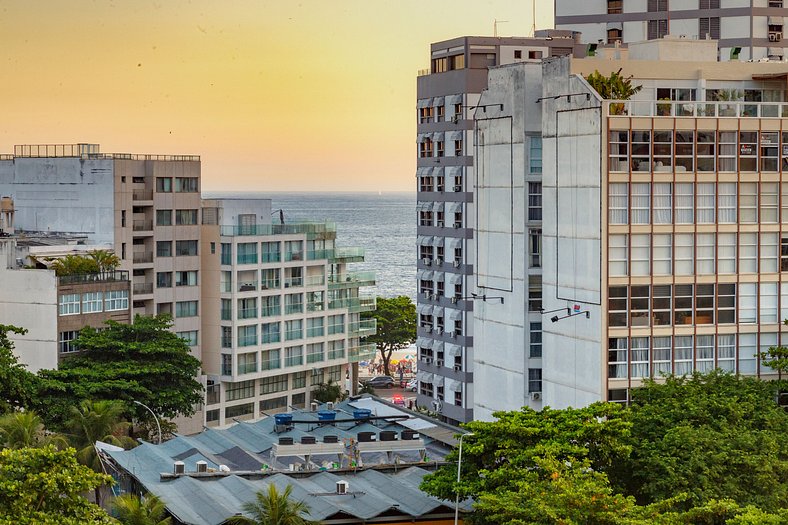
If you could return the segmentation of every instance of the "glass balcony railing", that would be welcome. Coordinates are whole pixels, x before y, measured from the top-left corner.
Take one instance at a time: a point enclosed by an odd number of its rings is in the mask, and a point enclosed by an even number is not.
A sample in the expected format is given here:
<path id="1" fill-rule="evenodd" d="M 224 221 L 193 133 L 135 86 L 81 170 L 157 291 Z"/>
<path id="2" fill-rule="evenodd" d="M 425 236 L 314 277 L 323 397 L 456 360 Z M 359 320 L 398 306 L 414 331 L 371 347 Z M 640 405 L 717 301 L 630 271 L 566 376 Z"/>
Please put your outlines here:
<path id="1" fill-rule="evenodd" d="M 376 319 L 367 319 L 356 322 L 351 322 L 348 326 L 348 337 L 365 337 L 377 334 L 376 333 Z"/>
<path id="2" fill-rule="evenodd" d="M 298 366 L 303 364 L 303 357 L 302 355 L 298 355 L 296 356 L 286 357 L 285 360 L 285 365 L 286 367 L 293 366 Z"/>
<path id="3" fill-rule="evenodd" d="M 301 261 L 304 259 L 304 255 L 303 251 L 297 251 L 295 252 L 285 252 L 285 261 Z"/>
<path id="4" fill-rule="evenodd" d="M 374 286 L 376 282 L 376 277 L 375 272 L 354 272 L 341 275 L 330 275 L 328 278 L 328 282 L 329 288 L 355 287 L 358 286 Z"/>
<path id="5" fill-rule="evenodd" d="M 324 361 L 325 357 L 323 352 L 319 352 L 321 353 L 315 353 L 307 354 L 306 358 L 307 364 L 311 363 L 320 362 Z"/>
<path id="6" fill-rule="evenodd" d="M 238 312 L 238 318 L 241 319 L 246 319 L 257 318 L 257 308 L 249 308 L 245 309 L 240 309 Z"/>
<path id="7" fill-rule="evenodd" d="M 312 312 L 323 311 L 324 309 L 324 303 L 322 302 L 311 302 L 307 303 L 307 311 Z"/>
<path id="8" fill-rule="evenodd" d="M 264 333 L 261 338 L 261 344 L 277 343 L 281 342 L 281 336 L 279 332 L 274 333 L 267 333 L 269 334 Z"/>
<path id="9" fill-rule="evenodd" d="M 287 331 L 286 334 L 286 340 L 290 341 L 291 340 L 303 339 L 303 330 L 298 329 L 300 330 L 295 330 Z"/>
<path id="10" fill-rule="evenodd" d="M 345 356 L 345 348 L 344 347 L 340 348 L 328 349 L 328 358 L 329 360 L 338 359 L 343 359 Z"/>
<path id="11" fill-rule="evenodd" d="M 658 117 L 662 116 L 669 117 L 758 118 L 788 118 L 788 103 L 784 102 L 717 101 L 685 101 L 651 100 L 627 100 L 623 101 L 607 100 L 603 103 L 608 107 L 609 115 Z"/>
<path id="12" fill-rule="evenodd" d="M 301 277 L 290 277 L 284 279 L 284 284 L 285 288 L 298 287 L 304 286 L 303 285 L 303 278 Z"/>
<path id="13" fill-rule="evenodd" d="M 293 314 L 298 313 L 303 313 L 303 306 L 302 302 L 297 304 L 293 304 L 287 305 L 285 307 L 285 315 Z"/>
<path id="14" fill-rule="evenodd" d="M 350 313 L 358 313 L 366 311 L 373 311 L 376 307 L 376 297 L 372 296 L 361 296 L 363 297 L 338 299 L 329 301 L 328 309 L 334 309 L 347 308 Z"/>
<path id="15" fill-rule="evenodd" d="M 349 362 L 357 362 L 371 359 L 376 356 L 377 349 L 375 343 L 369 343 L 352 347 L 348 349 L 348 358 Z"/>
<path id="16" fill-rule="evenodd" d="M 237 254 L 237 264 L 256 264 L 258 260 L 256 252 L 251 254 Z"/>
<path id="17" fill-rule="evenodd" d="M 281 262 L 281 252 L 274 252 L 272 253 L 265 253 L 261 254 L 261 263 L 268 263 Z"/>
<path id="18" fill-rule="evenodd" d="M 222 308 L 221 311 L 221 320 L 232 320 L 232 309 L 226 308 Z"/>
<path id="19" fill-rule="evenodd" d="M 363 248 L 357 248 L 353 247 L 349 248 L 335 248 L 328 258 L 335 261 L 348 263 L 353 262 L 364 262 L 365 252 Z"/>
<path id="20" fill-rule="evenodd" d="M 261 317 L 265 317 L 276 316 L 281 315 L 281 305 L 276 305 L 274 306 L 267 306 L 261 307 Z"/>
<path id="21" fill-rule="evenodd" d="M 331 222 L 318 223 L 314 222 L 293 222 L 289 224 L 263 224 L 244 226 L 221 226 L 221 236 L 251 236 L 256 235 L 260 236 L 277 235 L 308 234 L 317 235 L 331 233 L 336 234 L 336 224 Z M 322 235 L 328 238 L 334 238 L 334 236 L 330 236 Z"/>
<path id="22" fill-rule="evenodd" d="M 263 279 L 261 282 L 261 290 L 276 289 L 280 288 L 280 279 Z"/>
<path id="23" fill-rule="evenodd" d="M 322 275 L 317 275 L 315 276 L 307 276 L 305 279 L 305 286 L 321 286 L 325 284 L 325 277 Z"/>
<path id="24" fill-rule="evenodd" d="M 257 345 L 257 338 L 256 333 L 255 335 L 245 336 L 239 336 L 238 341 L 238 347 L 252 346 Z"/>
<path id="25" fill-rule="evenodd" d="M 320 327 L 307 328 L 307 337 L 322 337 L 324 334 L 324 327 L 320 326 Z"/>

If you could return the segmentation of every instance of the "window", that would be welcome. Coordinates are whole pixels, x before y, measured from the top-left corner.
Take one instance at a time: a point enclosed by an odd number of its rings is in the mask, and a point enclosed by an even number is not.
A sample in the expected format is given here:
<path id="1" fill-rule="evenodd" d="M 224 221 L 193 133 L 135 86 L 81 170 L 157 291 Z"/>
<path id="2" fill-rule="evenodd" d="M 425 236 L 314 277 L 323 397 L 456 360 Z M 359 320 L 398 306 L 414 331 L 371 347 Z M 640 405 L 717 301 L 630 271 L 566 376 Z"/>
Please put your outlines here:
<path id="1" fill-rule="evenodd" d="M 162 193 L 167 193 L 172 192 L 172 177 L 156 177 L 156 191 Z"/>
<path id="2" fill-rule="evenodd" d="M 720 36 L 720 17 L 708 17 L 699 19 L 699 39 L 705 39 L 707 35 L 712 39 L 719 40 Z"/>
<path id="3" fill-rule="evenodd" d="M 274 322 L 272 323 L 263 323 L 261 326 L 261 344 L 279 343 L 281 341 L 280 324 L 279 322 Z"/>
<path id="4" fill-rule="evenodd" d="M 279 262 L 281 261 L 280 242 L 263 242 L 261 245 L 262 252 L 261 253 L 261 263 Z"/>
<path id="5" fill-rule="evenodd" d="M 739 310 L 738 315 L 739 319 L 739 323 L 752 324 L 757 322 L 757 283 L 739 283 Z"/>
<path id="6" fill-rule="evenodd" d="M 699 9 L 720 9 L 720 0 L 700 0 L 699 5 Z M 703 38 L 703 35 L 700 36 Z"/>
<path id="7" fill-rule="evenodd" d="M 651 171 L 651 131 L 632 130 L 631 135 L 631 159 L 632 171 Z"/>
<path id="8" fill-rule="evenodd" d="M 239 375 L 257 372 L 257 352 L 251 352 L 249 353 L 238 354 L 237 359 L 237 374 Z"/>
<path id="9" fill-rule="evenodd" d="M 463 142 L 460 138 L 460 140 L 454 140 L 454 155 L 457 156 L 462 156 L 463 154 Z"/>
<path id="10" fill-rule="evenodd" d="M 712 131 L 698 131 L 697 136 L 697 140 L 698 142 L 696 146 L 697 160 L 697 170 L 700 172 L 715 172 L 715 140 L 716 132 Z"/>
<path id="11" fill-rule="evenodd" d="M 251 298 L 246 298 L 238 299 L 238 319 L 246 319 L 257 318 L 257 299 L 253 297 Z"/>
<path id="12" fill-rule="evenodd" d="M 528 389 L 529 393 L 538 392 L 542 392 L 542 370 L 535 368 L 528 368 Z"/>
<path id="13" fill-rule="evenodd" d="M 172 257 L 172 241 L 156 241 L 156 257 Z"/>
<path id="14" fill-rule="evenodd" d="M 674 373 L 678 376 L 687 375 L 692 373 L 693 336 L 674 336 L 674 348 L 675 366 Z"/>
<path id="15" fill-rule="evenodd" d="M 197 276 L 198 278 L 198 271 L 176 271 L 175 276 L 176 286 L 196 286 L 198 283 Z"/>
<path id="16" fill-rule="evenodd" d="M 669 131 L 657 131 L 655 130 L 653 134 L 654 140 L 653 152 L 654 168 L 654 172 L 667 172 L 672 171 L 673 161 L 673 134 Z"/>
<path id="17" fill-rule="evenodd" d="M 237 243 L 237 264 L 255 264 L 258 262 L 257 253 L 257 243 Z"/>
<path id="18" fill-rule="evenodd" d="M 542 358 L 542 322 L 530 322 L 530 341 L 529 358 Z"/>
<path id="19" fill-rule="evenodd" d="M 695 324 L 714 324 L 714 314 L 715 310 L 714 299 L 715 286 L 712 284 L 696 284 L 695 311 Z"/>
<path id="20" fill-rule="evenodd" d="M 193 193 L 199 191 L 198 184 L 198 179 L 190 177 L 176 177 L 175 182 L 175 192 L 189 192 Z"/>
<path id="21" fill-rule="evenodd" d="M 119 290 L 115 291 L 109 291 L 105 292 L 105 311 L 112 311 L 127 310 L 129 307 L 128 290 Z"/>
<path id="22" fill-rule="evenodd" d="M 608 254 L 609 258 L 609 274 L 612 276 L 624 276 L 628 275 L 627 267 L 628 263 L 627 235 L 610 235 L 609 238 Z"/>
<path id="23" fill-rule="evenodd" d="M 261 413 L 267 411 L 271 411 L 287 407 L 287 396 L 283 396 L 274 398 L 260 401 L 259 405 Z"/>
<path id="24" fill-rule="evenodd" d="M 760 223 L 775 223 L 779 222 L 778 185 L 777 183 L 761 183 L 760 204 Z"/>
<path id="25" fill-rule="evenodd" d="M 340 334 L 345 332 L 345 319 L 343 314 L 328 316 L 328 335 Z"/>
<path id="26" fill-rule="evenodd" d="M 675 254 L 674 271 L 676 275 L 694 275 L 694 236 L 691 234 L 676 234 L 674 238 L 675 240 Z"/>
<path id="27" fill-rule="evenodd" d="M 776 132 L 761 132 L 760 137 L 760 172 L 777 172 L 779 167 L 779 134 Z"/>
<path id="28" fill-rule="evenodd" d="M 59 353 L 68 353 L 77 351 L 78 347 L 73 343 L 79 337 L 79 331 L 74 330 L 70 331 L 59 332 Z"/>
<path id="29" fill-rule="evenodd" d="M 713 224 L 715 221 L 715 183 L 697 183 L 697 210 L 696 219 L 697 223 Z"/>
<path id="30" fill-rule="evenodd" d="M 273 370 L 281 368 L 281 353 L 279 349 L 274 349 L 261 352 L 261 371 Z"/>
<path id="31" fill-rule="evenodd" d="M 436 157 L 444 157 L 445 155 L 445 142 L 443 141 L 436 141 L 435 144 L 435 149 Z"/>
<path id="32" fill-rule="evenodd" d="M 621 28 L 611 28 L 607 30 L 607 44 L 614 44 L 617 42 L 621 42 L 623 38 L 623 32 Z"/>
<path id="33" fill-rule="evenodd" d="M 172 272 L 156 272 L 156 288 L 168 288 L 172 287 Z"/>
<path id="34" fill-rule="evenodd" d="M 671 325 L 672 310 L 671 305 L 672 300 L 671 293 L 672 285 L 656 285 L 652 287 L 652 313 L 651 318 L 654 326 Z"/>
<path id="35" fill-rule="evenodd" d="M 279 375 L 260 379 L 260 395 L 275 393 L 285 391 L 288 389 L 288 375 L 286 374 Z"/>
<path id="36" fill-rule="evenodd" d="M 739 366 L 738 373 L 743 374 L 754 374 L 756 370 L 756 355 L 757 351 L 756 340 L 757 334 L 739 334 Z"/>
<path id="37" fill-rule="evenodd" d="M 649 306 L 650 301 L 649 296 L 649 286 L 632 286 L 630 289 L 630 307 L 629 311 L 631 319 L 630 326 L 635 327 L 645 327 L 650 325 Z"/>
<path id="38" fill-rule="evenodd" d="M 198 255 L 198 240 L 176 240 L 176 256 L 194 256 Z"/>
<path id="39" fill-rule="evenodd" d="M 344 340 L 337 340 L 333 341 L 328 341 L 328 359 L 341 359 L 345 357 L 345 349 Z"/>
<path id="40" fill-rule="evenodd" d="M 631 190 L 632 194 L 631 199 L 631 220 L 632 224 L 650 224 L 650 185 L 648 184 L 635 183 L 631 185 Z"/>
<path id="41" fill-rule="evenodd" d="M 156 222 L 157 226 L 168 226 L 172 225 L 172 209 L 160 209 L 156 211 Z"/>
<path id="42" fill-rule="evenodd" d="M 528 219 L 534 221 L 542 221 L 542 183 L 530 182 L 528 184 Z"/>
<path id="43" fill-rule="evenodd" d="M 625 131 L 611 131 L 609 135 L 609 171 L 616 172 L 629 172 L 628 153 L 628 133 Z"/>
<path id="44" fill-rule="evenodd" d="M 189 331 L 176 332 L 176 335 L 182 339 L 184 339 L 187 345 L 191 347 L 198 345 L 198 330 L 193 330 Z"/>
<path id="45" fill-rule="evenodd" d="M 280 286 L 280 276 L 279 269 L 275 268 L 270 269 L 265 269 L 261 270 L 261 290 L 274 289 L 278 289 Z"/>
<path id="46" fill-rule="evenodd" d="M 739 171 L 748 171 L 753 172 L 757 171 L 758 163 L 758 132 L 755 131 L 739 132 Z M 746 106 L 742 109 L 746 111 Z"/>
<path id="47" fill-rule="evenodd" d="M 736 272 L 736 233 L 719 233 L 717 238 L 718 242 L 717 253 L 717 272 L 731 274 Z"/>
<path id="48" fill-rule="evenodd" d="M 542 288 L 541 275 L 529 275 L 528 302 L 529 300 L 528 307 L 529 311 L 541 311 L 542 307 Z"/>
<path id="49" fill-rule="evenodd" d="M 307 364 L 312 363 L 325 361 L 324 348 L 323 343 L 314 343 L 306 345 L 306 360 Z"/>
<path id="50" fill-rule="evenodd" d="M 650 273 L 650 236 L 646 234 L 631 235 L 631 275 L 636 276 L 648 276 Z"/>
<path id="51" fill-rule="evenodd" d="M 772 233 L 762 232 L 760 235 L 760 273 L 774 272 L 778 272 L 779 263 L 778 260 L 778 253 L 780 249 L 778 233 Z"/>
<path id="52" fill-rule="evenodd" d="M 299 320 L 291 320 L 285 322 L 286 340 L 294 340 L 303 338 L 303 331 L 302 320 L 298 319 Z"/>
<path id="53" fill-rule="evenodd" d="M 645 378 L 650 377 L 649 368 L 649 337 L 634 337 L 630 339 L 631 345 L 631 354 L 630 377 L 635 378 Z"/>
<path id="54" fill-rule="evenodd" d="M 648 40 L 651 40 L 663 38 L 668 34 L 668 19 L 659 19 L 657 20 L 649 20 L 647 28 L 648 30 Z"/>
<path id="55" fill-rule="evenodd" d="M 608 378 L 627 378 L 627 357 L 628 343 L 627 338 L 609 338 L 608 361 Z"/>
<path id="56" fill-rule="evenodd" d="M 722 223 L 731 224 L 736 223 L 737 217 L 737 206 L 736 183 L 720 183 L 718 186 L 718 222 Z"/>
<path id="57" fill-rule="evenodd" d="M 239 405 L 225 408 L 225 418 L 230 419 L 252 414 L 254 414 L 254 403 L 247 403 Z"/>
<path id="58" fill-rule="evenodd" d="M 736 351 L 735 344 L 735 334 L 721 334 L 717 336 L 717 368 L 731 372 L 735 372 L 735 355 Z"/>
<path id="59" fill-rule="evenodd" d="M 671 355 L 672 351 L 671 344 L 671 336 L 652 337 L 652 342 L 653 376 L 658 377 L 670 374 L 672 369 L 671 362 Z"/>
<path id="60" fill-rule="evenodd" d="M 760 288 L 760 322 L 761 324 L 778 322 L 778 283 L 774 282 L 761 282 L 759 286 Z"/>
<path id="61" fill-rule="evenodd" d="M 303 364 L 303 346 L 292 346 L 285 348 L 285 366 L 298 366 Z M 298 388 L 294 379 L 294 381 L 293 388 Z M 302 383 L 301 387 L 305 386 Z"/>
<path id="62" fill-rule="evenodd" d="M 736 309 L 736 285 L 731 283 L 717 284 L 717 291 L 718 295 L 717 300 L 717 322 L 720 324 L 731 324 L 736 322 L 735 307 Z"/>
<path id="63" fill-rule="evenodd" d="M 82 294 L 82 314 L 102 312 L 103 295 L 102 292 L 90 292 Z"/>
<path id="64" fill-rule="evenodd" d="M 711 233 L 697 233 L 696 250 L 697 256 L 696 272 L 701 275 L 713 275 L 715 272 L 715 234 Z"/>
<path id="65" fill-rule="evenodd" d="M 718 132 L 718 171 L 723 172 L 737 172 L 737 133 L 733 131 Z"/>
<path id="66" fill-rule="evenodd" d="M 784 272 L 788 271 L 788 237 L 781 237 L 781 246 L 780 267 L 780 271 Z"/>
<path id="67" fill-rule="evenodd" d="M 419 110 L 419 122 L 423 124 L 424 123 L 431 123 L 433 116 L 433 107 L 420 107 Z"/>
<path id="68" fill-rule="evenodd" d="M 232 376 L 232 354 L 221 354 L 221 374 L 227 376 Z"/>
<path id="69" fill-rule="evenodd" d="M 648 12 L 657 12 L 668 11 L 668 0 L 648 0 Z"/>
<path id="70" fill-rule="evenodd" d="M 257 325 L 251 325 L 247 326 L 241 326 L 237 328 L 238 336 L 238 341 L 237 345 L 240 347 L 251 346 L 257 345 Z"/>
<path id="71" fill-rule="evenodd" d="M 654 211 L 653 222 L 656 224 L 672 224 L 672 185 L 669 183 L 654 183 L 653 188 L 653 203 Z"/>
<path id="72" fill-rule="evenodd" d="M 653 245 L 652 250 L 652 268 L 651 270 L 654 275 L 672 275 L 672 236 L 669 234 L 656 234 L 652 236 Z"/>
<path id="73" fill-rule="evenodd" d="M 612 327 L 623 327 L 627 326 L 627 286 L 616 286 L 609 288 L 608 301 L 608 324 Z"/>
<path id="74" fill-rule="evenodd" d="M 695 369 L 699 372 L 703 373 L 707 373 L 711 371 L 715 368 L 714 363 L 714 335 L 696 335 L 696 365 Z"/>
<path id="75" fill-rule="evenodd" d="M 693 131 L 675 131 L 675 172 L 690 172 L 694 171 L 694 152 L 695 140 Z"/>
<path id="76" fill-rule="evenodd" d="M 180 301 L 176 302 L 175 316 L 176 318 L 187 317 L 193 317 L 198 315 L 198 301 Z"/>
<path id="77" fill-rule="evenodd" d="M 693 284 L 678 284 L 674 286 L 674 324 L 679 325 L 688 325 L 693 324 Z"/>
<path id="78" fill-rule="evenodd" d="M 542 137 L 530 137 L 529 142 L 530 146 L 529 153 L 529 172 L 533 174 L 542 174 Z"/>
<path id="79" fill-rule="evenodd" d="M 303 313 L 303 294 L 298 293 L 296 294 L 288 294 L 284 296 L 285 302 L 285 315 L 293 314 L 298 313 Z"/>
<path id="80" fill-rule="evenodd" d="M 758 251 L 757 233 L 740 233 L 739 240 L 739 272 L 744 273 L 753 273 L 757 272 Z"/>
<path id="81" fill-rule="evenodd" d="M 419 150 L 419 154 L 421 158 L 427 158 L 432 157 L 433 146 L 432 140 L 428 138 L 424 138 L 419 144 L 420 148 Z"/>
<path id="82" fill-rule="evenodd" d="M 449 57 L 450 65 L 451 70 L 463 69 L 465 66 L 465 56 L 462 54 Z M 442 105 L 439 109 L 443 109 Z"/>
<path id="83" fill-rule="evenodd" d="M 176 225 L 194 225 L 198 224 L 198 211 L 195 209 L 186 209 L 180 210 L 180 209 L 175 212 L 176 221 Z"/>
<path id="84" fill-rule="evenodd" d="M 261 298 L 261 317 L 277 316 L 281 314 L 281 309 L 280 296 L 265 296 Z"/>
<path id="85" fill-rule="evenodd" d="M 626 183 L 613 183 L 609 185 L 609 224 L 628 224 L 628 189 Z"/>
<path id="86" fill-rule="evenodd" d="M 249 380 L 247 381 L 241 381 L 228 384 L 225 391 L 227 401 L 231 401 L 250 398 L 255 396 L 255 380 Z"/>
<path id="87" fill-rule="evenodd" d="M 324 334 L 324 317 L 318 317 L 316 318 L 309 318 L 306 323 L 307 329 L 307 337 L 322 337 Z"/>

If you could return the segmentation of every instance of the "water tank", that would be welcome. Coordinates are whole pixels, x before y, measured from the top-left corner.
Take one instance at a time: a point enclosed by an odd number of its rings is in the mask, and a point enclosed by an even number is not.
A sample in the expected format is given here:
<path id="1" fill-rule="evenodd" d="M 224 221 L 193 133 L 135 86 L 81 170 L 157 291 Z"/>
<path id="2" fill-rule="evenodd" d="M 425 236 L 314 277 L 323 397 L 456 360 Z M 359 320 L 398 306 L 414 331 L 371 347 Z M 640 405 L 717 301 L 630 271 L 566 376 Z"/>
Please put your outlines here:
<path id="1" fill-rule="evenodd" d="M 292 423 L 293 417 L 292 413 L 284 413 L 280 414 L 277 414 L 274 416 L 276 425 L 288 425 Z"/>
<path id="2" fill-rule="evenodd" d="M 323 443 L 338 443 L 338 436 L 334 435 L 327 435 L 323 437 Z"/>
<path id="3" fill-rule="evenodd" d="M 280 437 L 278 441 L 279 446 L 280 445 L 293 445 L 294 441 L 292 437 Z"/>
<path id="4" fill-rule="evenodd" d="M 313 436 L 302 436 L 300 440 L 301 444 L 307 444 L 311 445 L 316 443 L 316 438 Z"/>
<path id="5" fill-rule="evenodd" d="M 381 431 L 380 434 L 380 441 L 395 441 L 397 438 L 397 432 L 395 431 Z"/>
<path id="6" fill-rule="evenodd" d="M 173 465 L 173 473 L 176 474 L 183 474 L 185 471 L 185 466 L 184 462 L 180 461 L 175 461 Z"/>
<path id="7" fill-rule="evenodd" d="M 318 421 L 334 421 L 336 417 L 336 413 L 333 411 L 322 410 L 318 412 Z"/>
<path id="8" fill-rule="evenodd" d="M 415 440 L 419 439 L 419 435 L 416 431 L 408 429 L 407 430 L 403 430 L 401 433 L 401 439 L 404 440 Z"/>
<path id="9" fill-rule="evenodd" d="M 353 412 L 353 418 L 358 420 L 362 420 L 369 419 L 371 416 L 371 410 L 369 409 L 355 409 Z"/>
<path id="10" fill-rule="evenodd" d="M 373 432 L 359 432 L 357 437 L 359 442 L 372 442 L 377 441 L 377 435 Z"/>
<path id="11" fill-rule="evenodd" d="M 207 472 L 207 462 L 202 460 L 196 462 L 196 466 L 198 474 L 199 473 L 203 473 Z"/>

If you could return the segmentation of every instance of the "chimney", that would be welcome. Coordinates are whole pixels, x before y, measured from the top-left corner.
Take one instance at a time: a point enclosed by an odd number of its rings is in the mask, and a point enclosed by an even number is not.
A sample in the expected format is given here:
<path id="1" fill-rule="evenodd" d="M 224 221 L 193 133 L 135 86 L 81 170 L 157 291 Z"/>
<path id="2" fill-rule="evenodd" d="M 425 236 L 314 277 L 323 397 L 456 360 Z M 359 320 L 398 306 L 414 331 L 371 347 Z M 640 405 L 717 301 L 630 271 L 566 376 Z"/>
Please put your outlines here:
<path id="1" fill-rule="evenodd" d="M 173 465 L 173 473 L 177 475 L 178 474 L 183 474 L 185 471 L 185 467 L 184 462 L 180 461 L 175 461 Z"/>
<path id="2" fill-rule="evenodd" d="M 203 473 L 207 472 L 207 462 L 202 460 L 196 462 L 197 472 L 199 473 Z"/>

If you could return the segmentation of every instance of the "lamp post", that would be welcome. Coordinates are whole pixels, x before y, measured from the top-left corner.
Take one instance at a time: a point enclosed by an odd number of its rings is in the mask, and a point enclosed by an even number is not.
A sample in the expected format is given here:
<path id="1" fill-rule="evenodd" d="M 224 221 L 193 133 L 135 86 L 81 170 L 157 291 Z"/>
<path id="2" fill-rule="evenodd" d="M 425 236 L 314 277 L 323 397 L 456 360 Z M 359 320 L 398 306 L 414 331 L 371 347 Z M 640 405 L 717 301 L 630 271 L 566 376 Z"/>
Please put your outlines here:
<path id="1" fill-rule="evenodd" d="M 153 416 L 157 426 L 158 432 L 158 444 L 161 444 L 162 436 L 161 429 L 158 418 L 151 408 L 144 404 L 136 400 L 133 400 L 134 403 L 138 405 L 142 406 L 150 412 Z"/>
<path id="2" fill-rule="evenodd" d="M 464 436 L 471 436 L 475 434 L 471 433 L 467 433 L 465 434 L 461 434 L 459 440 L 459 452 L 457 468 L 457 485 L 459 485 L 461 472 L 462 450 L 462 445 Z M 454 524 L 458 525 L 459 499 L 459 486 L 456 489 L 455 513 L 454 520 Z"/>

